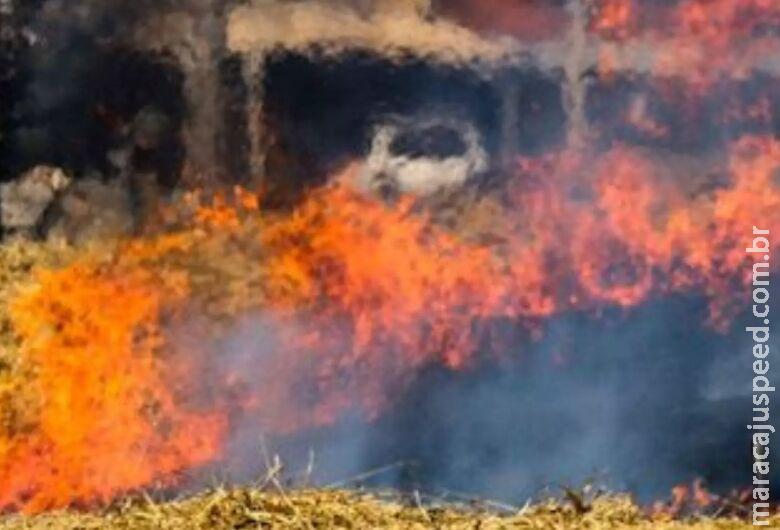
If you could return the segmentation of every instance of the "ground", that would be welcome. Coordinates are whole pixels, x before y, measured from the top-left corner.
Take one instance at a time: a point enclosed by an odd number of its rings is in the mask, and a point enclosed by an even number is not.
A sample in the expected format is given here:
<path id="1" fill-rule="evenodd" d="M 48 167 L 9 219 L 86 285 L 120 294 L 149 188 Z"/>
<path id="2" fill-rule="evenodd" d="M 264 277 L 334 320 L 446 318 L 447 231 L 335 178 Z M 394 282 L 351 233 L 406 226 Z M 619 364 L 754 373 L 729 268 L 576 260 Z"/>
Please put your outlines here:
<path id="1" fill-rule="evenodd" d="M 553 503 L 542 504 L 522 510 L 516 515 L 501 514 L 477 507 L 438 505 L 434 507 L 385 499 L 376 495 L 324 490 L 289 492 L 265 492 L 249 489 L 219 490 L 187 499 L 159 504 L 148 499 L 134 501 L 102 512 L 90 513 L 62 512 L 31 518 L 13 517 L 0 521 L 0 530 L 42 530 L 46 529 L 111 530 L 127 529 L 142 530 L 271 528 L 286 529 L 447 529 L 608 530 L 746 530 L 753 527 L 751 521 L 706 518 L 677 521 L 667 517 L 649 517 L 626 497 L 616 496 L 597 499 L 587 513 L 577 513 L 573 506 Z M 775 516 L 765 528 L 780 528 L 780 516 Z"/>

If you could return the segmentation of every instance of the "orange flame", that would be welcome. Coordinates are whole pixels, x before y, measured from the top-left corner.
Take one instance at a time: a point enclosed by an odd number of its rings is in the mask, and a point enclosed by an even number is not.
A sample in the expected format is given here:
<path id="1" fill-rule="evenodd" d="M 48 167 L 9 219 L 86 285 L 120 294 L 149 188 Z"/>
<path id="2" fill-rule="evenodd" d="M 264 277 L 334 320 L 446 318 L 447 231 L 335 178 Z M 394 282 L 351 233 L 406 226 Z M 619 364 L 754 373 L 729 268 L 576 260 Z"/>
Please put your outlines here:
<path id="1" fill-rule="evenodd" d="M 182 302 L 187 296 L 186 286 L 175 276 L 159 279 L 142 270 L 115 271 L 92 263 L 79 263 L 63 270 L 43 273 L 38 289 L 19 298 L 11 309 L 15 328 L 24 343 L 26 359 L 35 364 L 41 404 L 35 431 L 14 433 L 8 438 L 0 436 L 0 506 L 19 507 L 31 512 L 82 502 L 111 499 L 117 493 L 159 482 L 174 482 L 175 473 L 213 458 L 225 423 L 220 416 L 183 410 L 177 405 L 174 385 L 166 378 L 166 368 L 159 354 L 166 347 L 160 323 L 165 306 Z"/>
<path id="2" fill-rule="evenodd" d="M 667 519 L 671 517 L 677 517 L 687 514 L 700 514 L 711 508 L 727 501 L 727 499 L 723 499 L 707 490 L 701 479 L 695 479 L 691 485 L 685 484 L 679 484 L 673 487 L 671 491 L 671 499 L 666 502 L 656 502 L 652 507 L 650 511 L 651 518 L 659 519 Z M 746 506 L 750 503 L 743 500 L 739 503 Z"/>
<path id="3" fill-rule="evenodd" d="M 596 3 L 591 22 L 591 30 L 606 37 L 618 40 L 623 40 L 627 38 L 636 31 L 636 7 L 633 0 L 602 0 Z"/>
<path id="4" fill-rule="evenodd" d="M 255 198 L 243 192 L 202 205 L 190 197 L 193 225 L 170 235 L 133 241 L 120 247 L 109 259 L 87 258 L 61 270 L 42 273 L 37 289 L 19 296 L 11 314 L 25 362 L 35 367 L 39 409 L 34 427 L 0 433 L 0 506 L 33 511 L 110 499 L 120 493 L 155 484 L 175 484 L 179 474 L 219 459 L 233 413 L 252 414 L 263 427 L 281 433 L 330 423 L 355 407 L 371 418 L 383 412 L 422 366 L 438 362 L 452 369 L 466 369 L 492 349 L 494 318 L 512 318 L 537 338 L 546 316 L 613 306 L 626 309 L 669 292 L 699 292 L 710 300 L 713 324 L 726 328 L 753 276 L 745 249 L 753 226 L 780 231 L 780 141 L 756 136 L 734 142 L 724 168 L 728 181 L 714 185 L 705 174 L 680 174 L 642 151 L 618 145 L 597 158 L 576 150 L 520 162 L 501 206 L 489 198 L 462 210 L 448 229 L 409 197 L 389 206 L 336 184 L 312 192 L 290 216 L 258 212 Z M 230 334 L 233 319 L 256 311 L 271 315 L 275 345 L 245 344 L 249 364 L 231 372 L 211 369 L 222 364 L 219 339 Z"/>

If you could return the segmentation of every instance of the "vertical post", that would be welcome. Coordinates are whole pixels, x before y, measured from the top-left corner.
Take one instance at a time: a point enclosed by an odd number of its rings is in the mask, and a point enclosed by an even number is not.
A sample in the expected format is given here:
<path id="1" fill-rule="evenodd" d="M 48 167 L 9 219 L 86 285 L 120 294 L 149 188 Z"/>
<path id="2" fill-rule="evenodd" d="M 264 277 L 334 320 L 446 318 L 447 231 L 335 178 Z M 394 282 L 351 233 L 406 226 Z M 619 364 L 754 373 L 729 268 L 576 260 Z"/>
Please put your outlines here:
<path id="1" fill-rule="evenodd" d="M 226 50 L 226 31 L 221 2 L 212 0 L 202 0 L 192 15 L 192 33 L 187 36 L 179 51 L 179 59 L 185 75 L 184 88 L 189 105 L 188 118 L 183 132 L 183 136 L 189 168 L 185 178 L 193 180 L 192 184 L 215 184 L 225 172 L 218 155 L 219 138 L 223 131 L 223 108 L 220 89 L 219 66 Z"/>
<path id="2" fill-rule="evenodd" d="M 501 107 L 501 121 L 500 158 L 500 162 L 502 169 L 508 169 L 512 168 L 515 156 L 518 151 L 519 135 L 518 129 L 520 117 L 519 114 L 519 107 L 520 89 L 518 85 L 517 79 L 513 79 L 510 73 L 501 76 L 498 86 L 500 91 Z"/>
<path id="3" fill-rule="evenodd" d="M 567 38 L 567 49 L 564 67 L 564 77 L 563 103 L 567 113 L 568 121 L 567 143 L 573 147 L 581 147 L 585 142 L 588 132 L 588 126 L 585 110 L 587 90 L 586 80 L 582 77 L 586 68 L 588 40 L 587 28 L 588 20 L 588 14 L 583 0 L 568 0 L 567 9 L 571 16 L 571 23 Z"/>
<path id="4" fill-rule="evenodd" d="M 265 62 L 265 55 L 263 51 L 245 53 L 243 67 L 244 82 L 247 88 L 247 129 L 249 137 L 249 184 L 252 189 L 261 190 L 264 183 L 266 164 L 266 146 L 267 140 L 265 135 L 263 117 L 263 102 L 264 98 L 263 81 L 263 73 Z"/>

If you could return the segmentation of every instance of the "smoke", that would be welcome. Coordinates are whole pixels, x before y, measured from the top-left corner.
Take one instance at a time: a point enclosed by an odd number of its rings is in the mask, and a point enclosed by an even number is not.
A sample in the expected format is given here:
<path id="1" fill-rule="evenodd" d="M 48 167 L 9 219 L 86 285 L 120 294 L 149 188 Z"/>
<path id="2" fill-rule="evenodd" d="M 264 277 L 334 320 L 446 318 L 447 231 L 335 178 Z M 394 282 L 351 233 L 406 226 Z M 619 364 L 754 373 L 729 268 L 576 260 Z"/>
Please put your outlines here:
<path id="1" fill-rule="evenodd" d="M 700 295 L 663 295 L 659 292 L 640 305 L 622 310 L 609 306 L 593 311 L 570 310 L 546 320 L 537 334 L 530 334 L 521 319 L 497 318 L 486 324 L 504 340 L 478 342 L 477 363 L 460 370 L 449 369 L 434 350 L 417 353 L 429 361 L 414 370 L 411 382 L 400 384 L 390 372 L 369 374 L 383 386 L 378 391 L 391 397 L 389 406 L 371 418 L 360 412 L 365 396 L 354 388 L 349 378 L 365 376 L 360 364 L 345 370 L 338 414 L 302 432 L 281 434 L 271 426 L 283 419 L 297 425 L 297 418 L 276 418 L 273 413 L 286 414 L 303 405 L 302 418 L 330 397 L 318 394 L 317 376 L 324 355 L 342 359 L 351 346 L 350 325 L 327 320 L 329 328 L 319 328 L 316 319 L 295 324 L 271 311 L 243 317 L 215 349 L 213 372 L 216 382 L 239 379 L 237 387 L 279 406 L 276 410 L 258 412 L 247 406 L 233 422 L 235 429 L 217 473 L 240 482 L 261 476 L 266 464 L 264 452 L 281 452 L 295 477 L 305 472 L 311 454 L 315 455 L 312 479 L 319 485 L 338 483 L 371 470 L 387 470 L 360 483 L 440 494 L 454 492 L 520 503 L 543 492 L 591 481 L 638 493 L 645 500 L 662 497 L 676 484 L 701 477 L 718 492 L 750 484 L 750 438 L 744 426 L 751 420 L 751 353 L 745 318 L 735 318 L 725 334 L 710 327 L 707 301 Z M 302 358 L 284 348 L 295 337 L 309 334 L 336 337 L 345 350 L 315 342 Z M 357 355 L 391 360 L 408 354 L 391 340 L 367 343 L 371 351 L 360 351 Z M 298 403 L 293 408 L 278 400 L 278 383 L 290 390 L 287 399 Z M 468 299 L 479 314 L 480 299 Z M 407 326 L 428 325 L 426 318 Z M 442 316 L 433 312 L 426 316 L 433 321 Z M 749 312 L 749 298 L 744 296 L 744 310 Z"/>
<path id="2" fill-rule="evenodd" d="M 390 408 L 373 420 L 359 413 L 360 394 L 348 395 L 356 410 L 344 409 L 331 425 L 285 435 L 274 434 L 273 423 L 249 407 L 232 419 L 233 430 L 221 460 L 198 475 L 212 481 L 214 476 L 231 483 L 249 483 L 263 476 L 272 454 L 281 454 L 286 476 L 296 483 L 364 485 L 430 494 L 481 497 L 515 504 L 585 484 L 635 492 L 645 502 L 664 497 L 674 485 L 702 477 L 712 490 L 721 492 L 751 484 L 750 436 L 745 426 L 751 420 L 751 355 L 749 337 L 740 331 L 750 322 L 738 319 L 725 336 L 705 326 L 707 305 L 695 295 L 652 300 L 632 310 L 608 311 L 600 316 L 576 312 L 553 318 L 544 325 L 542 341 L 534 341 L 509 321 L 495 323 L 512 337 L 498 362 L 487 354 L 484 361 L 465 371 L 452 371 L 433 361 L 418 372 L 411 383 L 398 388 Z M 285 337 L 303 332 L 269 313 L 243 317 L 217 348 L 211 370 L 215 382 L 231 379 L 261 399 L 276 377 L 289 382 L 289 374 L 279 369 Z M 202 478 L 190 483 L 190 488 L 203 485 Z"/>
<path id="3" fill-rule="evenodd" d="M 323 485 L 339 478 L 350 477 L 363 471 L 366 462 L 362 456 L 370 442 L 367 438 L 374 429 L 359 412 L 360 403 L 358 394 L 350 396 L 355 410 L 346 407 L 330 426 L 319 428 L 311 428 L 298 434 L 278 435 L 278 425 L 308 423 L 308 414 L 299 419 L 288 416 L 300 407 L 281 403 L 274 409 L 262 408 L 260 401 L 279 399 L 275 392 L 281 384 L 291 400 L 317 399 L 305 394 L 312 392 L 310 366 L 290 367 L 286 360 L 286 346 L 308 329 L 268 310 L 245 315 L 232 322 L 228 330 L 210 346 L 210 356 L 205 369 L 207 386 L 199 390 L 199 399 L 223 402 L 232 413 L 230 436 L 218 461 L 200 472 L 188 487 L 196 489 L 214 481 L 214 477 L 231 484 L 247 484 L 262 478 L 272 465 L 272 458 L 279 453 L 290 456 L 283 462 L 290 465 L 284 475 L 298 481 L 311 480 Z M 187 327 L 170 330 L 169 334 L 184 351 L 193 351 L 186 342 L 199 322 L 191 322 Z M 347 346 L 347 333 L 346 329 L 334 331 Z M 311 351 L 309 355 L 316 356 L 318 351 Z M 332 327 L 327 333 L 335 334 Z"/>
<path id="4" fill-rule="evenodd" d="M 361 7 L 347 2 L 267 2 L 259 1 L 247 6 L 236 8 L 229 16 L 227 34 L 228 47 L 235 52 L 269 53 L 283 43 L 284 49 L 306 53 L 313 50 L 319 50 L 327 54 L 337 54 L 356 47 L 368 49 L 390 58 L 401 59 L 411 50 L 421 56 L 445 62 L 494 61 L 506 55 L 510 48 L 508 42 L 487 40 L 458 25 L 443 19 L 429 20 L 424 16 L 427 12 L 426 2 L 409 1 L 403 2 L 374 2 Z"/>
<path id="5" fill-rule="evenodd" d="M 718 492 L 751 484 L 750 436 L 744 425 L 751 420 L 750 349 L 742 321 L 736 318 L 725 335 L 707 327 L 706 303 L 699 297 L 665 296 L 624 311 L 607 308 L 598 314 L 573 312 L 549 319 L 544 325 L 542 341 L 531 341 L 519 328 L 507 346 L 483 362 L 465 371 L 451 371 L 434 360 L 417 371 L 411 384 L 394 387 L 392 380 L 384 391 L 393 394 L 392 406 L 378 418 L 366 419 L 346 408 L 331 427 L 316 427 L 295 435 L 273 436 L 251 412 L 240 419 L 225 460 L 230 479 L 249 480 L 261 474 L 265 466 L 261 445 L 283 454 L 296 476 L 305 471 L 311 454 L 315 455 L 312 479 L 321 485 L 337 483 L 373 470 L 385 470 L 358 483 L 440 494 L 454 492 L 520 503 L 543 492 L 591 481 L 638 493 L 645 501 L 665 496 L 673 485 L 701 477 Z M 365 87 L 346 61 L 325 61 L 320 72 L 306 60 L 295 57 L 288 64 L 272 62 L 279 70 L 301 68 L 307 75 L 296 72 L 271 78 L 268 102 L 289 98 L 302 118 L 312 150 L 326 151 L 335 134 L 318 141 L 318 117 L 331 130 L 354 123 L 343 115 L 347 99 L 353 112 Z M 714 167 L 705 167 L 699 158 L 642 151 L 658 163 L 660 174 L 647 175 L 695 194 L 711 195 L 734 183 L 718 181 L 728 170 L 726 161 L 715 155 Z M 270 315 L 248 317 L 224 348 L 228 364 L 244 374 L 266 374 L 253 366 L 256 349 L 261 359 L 273 355 L 274 337 L 280 333 L 299 334 L 301 329 L 286 330 Z M 669 136 L 647 144 L 712 156 L 712 146 L 752 131 L 767 132 L 765 120 L 741 125 L 708 115 L 709 126 L 692 148 L 679 140 L 686 133 L 673 126 Z M 643 144 L 641 135 L 617 123 L 626 110 L 608 97 L 598 103 L 589 118 L 604 128 L 590 142 Z M 735 108 L 742 108 L 757 86 L 766 86 L 760 81 L 743 85 L 722 84 L 712 97 L 733 98 Z M 454 107 L 474 108 L 474 102 L 429 82 L 421 82 L 419 71 L 410 91 L 451 96 Z M 664 122 L 689 108 L 687 99 L 666 101 L 663 93 L 657 96 L 654 118 Z M 321 82 L 332 108 L 315 99 L 305 100 L 306 91 L 319 92 Z M 600 161 L 596 147 L 585 167 L 595 174 Z M 654 84 L 652 77 L 636 81 L 639 92 Z M 619 264 L 612 262 L 605 274 L 620 277 Z M 347 393 L 347 401 L 359 406 L 362 395 Z M 496 322 L 495 327 L 521 328 L 520 323 Z M 387 106 L 388 98 L 381 92 L 375 107 Z M 671 84 L 681 92 L 687 89 L 683 79 Z M 390 359 L 405 352 L 389 350 L 381 353 Z M 262 393 L 266 382 L 248 382 Z M 315 349 L 309 352 L 313 360 L 324 352 Z M 386 74 L 399 80 L 399 69 Z M 593 233 L 594 242 L 609 237 Z M 672 196 L 658 198 L 664 203 L 674 201 Z M 376 69 L 388 65 L 377 60 Z M 347 87 L 339 92 L 339 79 Z"/>
<path id="6" fill-rule="evenodd" d="M 147 35 L 146 49 L 136 39 L 137 28 L 162 15 L 174 5 L 185 11 L 198 3 L 155 2 L 46 0 L 24 6 L 24 19 L 20 16 L 14 27 L 26 35 L 26 43 L 14 59 L 13 99 L 9 112 L 12 119 L 5 132 L 9 144 L 2 162 L 14 174 L 34 164 L 46 162 L 59 165 L 74 173 L 109 172 L 108 152 L 125 132 L 126 127 L 144 106 L 153 106 L 174 122 L 181 120 L 186 103 L 182 99 L 181 80 L 173 67 L 166 63 L 160 52 L 166 35 Z"/>
<path id="7" fill-rule="evenodd" d="M 86 81 L 90 66 L 101 46 L 119 46 L 130 36 L 134 26 L 145 17 L 153 15 L 152 10 L 163 7 L 165 2 L 132 2 L 123 0 L 105 1 L 93 0 L 76 2 L 68 0 L 45 0 L 41 4 L 28 30 L 34 35 L 34 44 L 29 53 L 28 66 L 31 77 L 27 106 L 40 112 L 45 112 L 62 106 Z"/>
<path id="8" fill-rule="evenodd" d="M 734 333 L 723 340 L 694 324 L 697 302 L 676 300 L 652 303 L 628 314 L 599 321 L 576 314 L 549 323 L 543 343 L 529 347 L 528 360 L 508 369 L 484 369 L 481 373 L 452 375 L 434 371 L 433 375 L 423 375 L 417 387 L 375 436 L 368 450 L 368 460 L 374 467 L 383 460 L 418 462 L 420 469 L 413 476 L 399 479 L 401 486 L 437 491 L 457 491 L 519 503 L 546 490 L 558 493 L 563 486 L 579 486 L 588 482 L 637 493 L 645 501 L 664 496 L 673 485 L 701 477 L 718 492 L 750 483 L 751 466 L 744 423 L 750 420 L 750 352 Z M 731 395 L 712 393 L 713 374 L 731 380 Z M 736 357 L 743 362 L 738 368 L 726 360 Z"/>

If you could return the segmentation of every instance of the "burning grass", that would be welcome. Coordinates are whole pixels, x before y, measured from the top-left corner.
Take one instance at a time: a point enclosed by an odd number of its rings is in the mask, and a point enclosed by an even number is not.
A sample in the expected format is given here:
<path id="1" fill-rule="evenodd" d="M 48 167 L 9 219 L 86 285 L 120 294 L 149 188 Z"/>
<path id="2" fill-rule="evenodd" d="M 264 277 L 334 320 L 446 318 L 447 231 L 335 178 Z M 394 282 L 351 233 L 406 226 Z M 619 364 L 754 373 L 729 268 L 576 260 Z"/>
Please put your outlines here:
<path id="1" fill-rule="evenodd" d="M 5 439 L 11 436 L 11 433 L 25 430 L 35 424 L 39 404 L 34 392 L 30 392 L 28 383 L 35 378 L 35 368 L 24 362 L 19 350 L 20 344 L 19 337 L 15 334 L 10 311 L 10 304 L 25 288 L 35 284 L 34 271 L 35 267 L 56 267 L 70 260 L 71 250 L 45 245 L 16 241 L 0 245 L 0 438 Z M 4 444 L 0 444 L 0 458 L 5 457 Z"/>
<path id="2" fill-rule="evenodd" d="M 507 351 L 489 323 L 495 318 L 510 318 L 538 339 L 546 317 L 571 311 L 627 310 L 657 295 L 696 292 L 711 303 L 711 326 L 728 327 L 734 300 L 751 280 L 742 241 L 753 225 L 780 230 L 780 199 L 776 179 L 780 150 L 776 140 L 754 137 L 735 143 L 723 170 L 729 177 L 724 185 L 691 191 L 692 178 L 675 180 L 658 163 L 629 150 L 615 149 L 595 161 L 579 153 L 523 162 L 502 206 L 468 209 L 444 226 L 408 197 L 390 205 L 361 196 L 341 184 L 314 191 L 291 215 L 261 211 L 254 196 L 241 191 L 204 201 L 193 195 L 168 216 L 167 231 L 132 240 L 107 243 L 75 255 L 40 247 L 5 251 L 11 294 L 4 300 L 5 364 L 0 375 L 3 425 L 0 431 L 0 508 L 35 513 L 68 507 L 101 505 L 125 494 L 157 485 L 173 488 L 207 464 L 220 464 L 235 416 L 278 435 L 333 424 L 349 409 L 373 420 L 388 408 L 418 371 L 435 363 L 451 370 L 467 370 L 482 358 L 500 358 Z M 264 333 L 228 355 L 226 345 L 242 318 Z M 43 265 L 32 277 L 29 268 L 38 258 Z"/>
<path id="3" fill-rule="evenodd" d="M 182 500 L 159 504 L 147 499 L 138 499 L 99 513 L 85 513 L 62 512 L 28 518 L 17 517 L 0 520 L 0 530 L 42 530 L 46 529 L 71 530 L 143 530 L 267 528 L 290 529 L 426 529 L 430 528 L 460 530 L 470 529 L 579 530 L 746 530 L 753 527 L 750 522 L 734 519 L 713 519 L 697 516 L 681 522 L 664 515 L 648 516 L 627 497 L 613 496 L 596 499 L 584 513 L 571 505 L 549 502 L 529 507 L 512 514 L 481 508 L 478 502 L 470 506 L 442 504 L 403 503 L 393 496 L 322 490 L 307 490 L 271 493 L 252 489 L 220 489 Z M 774 516 L 769 525 L 780 525 L 780 517 Z"/>

